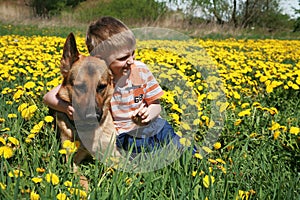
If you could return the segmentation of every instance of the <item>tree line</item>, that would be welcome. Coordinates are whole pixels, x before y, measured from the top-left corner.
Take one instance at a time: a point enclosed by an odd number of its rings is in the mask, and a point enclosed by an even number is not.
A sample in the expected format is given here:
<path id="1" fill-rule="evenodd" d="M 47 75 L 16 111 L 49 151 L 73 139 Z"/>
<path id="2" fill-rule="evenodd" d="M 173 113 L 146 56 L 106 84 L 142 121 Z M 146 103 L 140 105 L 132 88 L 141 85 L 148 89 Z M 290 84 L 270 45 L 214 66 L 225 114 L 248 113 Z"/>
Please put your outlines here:
<path id="1" fill-rule="evenodd" d="M 147 0 L 98 0 L 94 7 L 90 9 L 88 15 L 81 15 L 79 19 L 89 21 L 94 17 L 101 15 L 112 15 L 119 18 L 138 22 L 141 21 L 155 21 L 167 15 L 172 11 L 167 7 L 167 3 L 171 3 L 173 5 L 177 5 L 179 9 L 183 4 L 185 9 L 180 9 L 174 12 L 181 12 L 187 22 L 191 24 L 198 23 L 209 23 L 213 22 L 221 25 L 226 24 L 232 25 L 233 27 L 240 28 L 263 27 L 271 30 L 280 29 L 293 29 L 293 31 L 300 31 L 300 18 L 292 19 L 287 15 L 282 13 L 280 6 L 280 2 L 284 0 L 167 0 L 163 1 Z M 37 17 L 41 17 L 48 18 L 55 15 L 59 15 L 62 10 L 74 8 L 86 0 L 27 0 L 27 5 L 31 7 Z M 300 10 L 294 10 L 299 14 L 300 14 Z"/>

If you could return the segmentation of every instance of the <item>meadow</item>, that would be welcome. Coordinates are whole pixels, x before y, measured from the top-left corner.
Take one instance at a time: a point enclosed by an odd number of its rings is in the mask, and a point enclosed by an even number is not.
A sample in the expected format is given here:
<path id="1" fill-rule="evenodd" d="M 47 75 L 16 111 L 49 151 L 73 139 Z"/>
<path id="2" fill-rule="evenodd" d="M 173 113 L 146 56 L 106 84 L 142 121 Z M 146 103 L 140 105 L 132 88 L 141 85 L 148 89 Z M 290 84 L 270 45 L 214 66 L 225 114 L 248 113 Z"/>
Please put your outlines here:
<path id="1" fill-rule="evenodd" d="M 105 166 L 100 161 L 91 159 L 86 161 L 80 166 L 80 170 L 90 181 L 89 192 L 80 187 L 78 175 L 73 173 L 69 163 L 65 163 L 65 152 L 76 150 L 74 143 L 62 149 L 56 136 L 56 129 L 53 116 L 49 115 L 49 110 L 42 102 L 43 95 L 62 81 L 59 68 L 65 38 L 54 36 L 26 36 L 7 34 L 0 37 L 0 155 L 0 199 L 174 199 L 300 199 L 300 149 L 300 112 L 300 40 L 252 39 L 193 39 L 178 41 L 164 41 L 154 40 L 138 41 L 136 58 L 148 64 L 153 73 L 166 92 L 161 101 L 164 108 L 163 115 L 183 138 L 182 143 L 188 146 L 194 142 L 199 148 L 200 152 L 193 156 L 187 150 L 173 162 L 156 170 L 145 172 L 134 172 L 118 170 L 116 166 Z M 87 55 L 83 37 L 76 35 L 80 53 Z"/>

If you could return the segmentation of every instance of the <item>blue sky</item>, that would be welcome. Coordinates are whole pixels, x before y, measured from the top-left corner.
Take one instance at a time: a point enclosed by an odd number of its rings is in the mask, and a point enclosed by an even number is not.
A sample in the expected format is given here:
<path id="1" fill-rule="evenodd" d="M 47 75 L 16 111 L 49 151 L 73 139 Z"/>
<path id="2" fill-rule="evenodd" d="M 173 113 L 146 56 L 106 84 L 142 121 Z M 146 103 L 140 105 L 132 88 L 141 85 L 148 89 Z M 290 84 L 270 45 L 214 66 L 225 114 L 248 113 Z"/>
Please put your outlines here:
<path id="1" fill-rule="evenodd" d="M 294 6 L 296 9 L 300 9 L 299 4 L 299 0 L 285 0 L 287 1 L 281 0 L 281 6 L 283 10 L 284 13 L 290 15 L 292 17 L 294 17 L 300 16 L 299 14 L 296 16 L 294 11 L 293 8 Z"/>

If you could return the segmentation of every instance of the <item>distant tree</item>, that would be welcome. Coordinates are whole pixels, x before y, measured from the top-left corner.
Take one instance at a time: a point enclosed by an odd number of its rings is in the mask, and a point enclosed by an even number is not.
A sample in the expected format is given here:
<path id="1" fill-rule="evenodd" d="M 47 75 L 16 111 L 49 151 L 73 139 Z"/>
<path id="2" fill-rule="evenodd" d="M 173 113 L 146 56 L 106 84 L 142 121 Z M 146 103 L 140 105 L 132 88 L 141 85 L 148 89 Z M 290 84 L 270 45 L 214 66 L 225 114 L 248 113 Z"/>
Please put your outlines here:
<path id="1" fill-rule="evenodd" d="M 80 3 L 81 2 L 86 0 L 25 0 L 27 6 L 30 6 L 33 10 L 34 14 L 39 17 L 48 18 L 53 15 L 58 14 L 61 10 L 67 6 L 74 7 Z"/>
<path id="2" fill-rule="evenodd" d="M 178 5 L 181 3 L 187 5 L 189 10 L 201 12 L 204 18 L 210 21 L 215 20 L 218 24 L 231 23 L 236 27 L 241 27 L 258 26 L 270 28 L 275 28 L 284 21 L 287 20 L 287 16 L 285 16 L 281 13 L 282 11 L 279 6 L 280 0 L 170 0 L 168 1 L 174 3 Z"/>
<path id="3" fill-rule="evenodd" d="M 293 32 L 300 31 L 300 17 L 298 17 L 295 21 L 293 29 Z M 300 14 L 300 9 L 298 9 L 294 8 L 296 14 Z M 300 5 L 300 0 L 298 1 L 299 7 Z"/>

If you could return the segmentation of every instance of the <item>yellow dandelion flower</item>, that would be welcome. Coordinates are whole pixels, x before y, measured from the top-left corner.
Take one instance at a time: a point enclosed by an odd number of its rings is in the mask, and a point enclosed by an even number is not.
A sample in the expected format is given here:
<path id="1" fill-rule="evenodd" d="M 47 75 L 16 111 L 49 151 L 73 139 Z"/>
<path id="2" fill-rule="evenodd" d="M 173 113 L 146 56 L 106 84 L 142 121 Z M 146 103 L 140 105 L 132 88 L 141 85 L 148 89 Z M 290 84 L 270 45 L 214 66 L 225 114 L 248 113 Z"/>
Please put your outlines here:
<path id="1" fill-rule="evenodd" d="M 30 200 L 39 200 L 40 199 L 40 195 L 36 193 L 33 191 L 31 191 L 30 196 Z"/>
<path id="2" fill-rule="evenodd" d="M 20 145 L 19 144 L 19 140 L 13 137 L 8 137 L 8 139 L 10 142 L 16 146 Z"/>
<path id="3" fill-rule="evenodd" d="M 6 140 L 2 137 L 0 137 L 0 142 L 4 145 L 6 145 Z"/>
<path id="4" fill-rule="evenodd" d="M 1 132 L 10 131 L 10 128 L 6 127 L 6 128 L 1 129 Z"/>
<path id="5" fill-rule="evenodd" d="M 28 107 L 28 103 L 23 103 L 18 107 L 18 111 L 21 112 L 26 108 Z"/>
<path id="6" fill-rule="evenodd" d="M 63 155 L 66 155 L 67 154 L 67 150 L 66 149 L 63 149 L 59 150 L 59 153 Z"/>
<path id="7" fill-rule="evenodd" d="M 300 133 L 300 128 L 296 127 L 291 127 L 290 129 L 290 133 L 293 134 L 298 135 L 299 131 Z"/>
<path id="8" fill-rule="evenodd" d="M 208 147 L 204 146 L 202 148 L 205 152 L 210 153 L 214 152 Z"/>
<path id="9" fill-rule="evenodd" d="M 220 142 L 216 142 L 213 146 L 215 150 L 216 149 L 217 150 L 221 148 L 221 143 Z"/>
<path id="10" fill-rule="evenodd" d="M 203 183 L 204 187 L 209 188 L 211 184 L 212 185 L 215 181 L 215 178 L 212 176 L 205 175 L 205 177 L 203 179 Z"/>
<path id="11" fill-rule="evenodd" d="M 41 183 L 43 179 L 40 177 L 33 177 L 32 180 L 34 183 Z"/>
<path id="12" fill-rule="evenodd" d="M 191 175 L 194 177 L 197 175 L 197 171 L 193 171 Z"/>
<path id="13" fill-rule="evenodd" d="M 17 91 L 13 96 L 13 100 L 15 101 L 19 99 L 24 93 L 24 91 L 22 90 L 17 90 Z"/>
<path id="14" fill-rule="evenodd" d="M 280 134 L 280 131 L 275 131 L 273 135 L 274 140 L 277 140 Z"/>
<path id="15" fill-rule="evenodd" d="M 6 122 L 5 121 L 5 119 L 4 118 L 0 118 L 0 123 Z"/>
<path id="16" fill-rule="evenodd" d="M 11 118 L 17 118 L 17 115 L 15 114 L 11 114 L 13 113 L 7 115 L 9 116 L 6 117 Z"/>
<path id="17" fill-rule="evenodd" d="M 66 187 L 72 187 L 72 185 L 73 185 L 71 181 L 65 181 L 64 184 Z"/>
<path id="18" fill-rule="evenodd" d="M 237 119 L 234 123 L 235 126 L 238 126 L 242 121 L 242 119 Z"/>
<path id="19" fill-rule="evenodd" d="M 223 159 L 219 158 L 218 158 L 215 160 L 219 163 L 226 164 L 226 163 Z"/>
<path id="20" fill-rule="evenodd" d="M 248 200 L 250 195 L 250 192 L 246 191 L 239 190 L 238 193 L 238 197 L 237 195 L 236 200 L 242 199 L 242 200 L 246 199 L 244 200 Z"/>
<path id="21" fill-rule="evenodd" d="M 273 131 L 277 130 L 281 127 L 279 123 L 272 121 L 272 125 L 269 129 L 269 130 L 273 130 Z"/>
<path id="22" fill-rule="evenodd" d="M 9 177 L 22 177 L 23 176 L 23 172 L 19 170 L 13 170 L 11 173 L 11 171 L 8 173 Z"/>
<path id="23" fill-rule="evenodd" d="M 63 147 L 68 153 L 73 153 L 77 151 L 78 147 L 76 142 L 71 142 L 70 140 L 66 140 L 65 142 L 64 140 Z"/>
<path id="24" fill-rule="evenodd" d="M 6 189 L 6 185 L 5 184 L 0 182 L 0 187 L 3 191 L 4 190 Z"/>
<path id="25" fill-rule="evenodd" d="M 195 152 L 194 157 L 199 159 L 203 159 L 203 157 L 200 153 L 196 153 Z"/>
<path id="26" fill-rule="evenodd" d="M 46 174 L 45 178 L 47 182 L 52 183 L 52 185 L 56 185 L 59 184 L 59 178 L 56 174 L 52 173 L 47 173 L 49 174 Z"/>
<path id="27" fill-rule="evenodd" d="M 54 118 L 51 116 L 47 116 L 44 118 L 45 122 L 49 123 L 53 122 Z"/>
<path id="28" fill-rule="evenodd" d="M 45 171 L 45 169 L 43 168 L 36 168 L 36 171 L 39 173 L 44 173 Z"/>
<path id="29" fill-rule="evenodd" d="M 255 138 L 257 135 L 258 134 L 254 132 L 250 134 L 249 137 L 251 138 Z"/>
<path id="30" fill-rule="evenodd" d="M 24 87 L 26 89 L 31 89 L 35 87 L 37 85 L 32 81 L 30 81 L 26 83 L 25 82 Z"/>
<path id="31" fill-rule="evenodd" d="M 190 125 L 184 122 L 181 122 L 181 127 L 185 130 L 191 130 L 191 127 L 189 126 Z"/>
<path id="32" fill-rule="evenodd" d="M 57 194 L 56 198 L 58 199 L 56 200 L 69 200 L 69 199 L 65 193 L 61 193 Z"/>
<path id="33" fill-rule="evenodd" d="M 241 105 L 241 109 L 242 107 L 243 109 L 247 107 L 249 107 L 250 104 L 248 103 L 244 103 Z"/>
<path id="34" fill-rule="evenodd" d="M 191 141 L 189 139 L 185 138 L 180 138 L 179 142 L 181 143 L 179 144 L 183 144 L 182 145 L 187 147 L 191 146 Z"/>
<path id="35" fill-rule="evenodd" d="M 248 117 L 251 113 L 251 109 L 247 109 L 238 113 L 238 116 L 241 117 L 248 115 Z"/>
<path id="36" fill-rule="evenodd" d="M 212 159 L 209 158 L 208 161 L 212 164 L 217 164 L 218 162 L 216 160 Z"/>
<path id="37" fill-rule="evenodd" d="M 0 149 L 0 156 L 2 156 L 6 159 L 8 159 L 12 157 L 14 153 L 12 148 L 7 146 L 1 146 Z"/>

